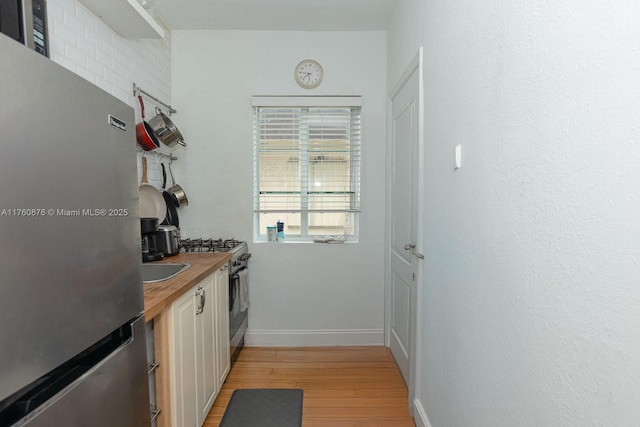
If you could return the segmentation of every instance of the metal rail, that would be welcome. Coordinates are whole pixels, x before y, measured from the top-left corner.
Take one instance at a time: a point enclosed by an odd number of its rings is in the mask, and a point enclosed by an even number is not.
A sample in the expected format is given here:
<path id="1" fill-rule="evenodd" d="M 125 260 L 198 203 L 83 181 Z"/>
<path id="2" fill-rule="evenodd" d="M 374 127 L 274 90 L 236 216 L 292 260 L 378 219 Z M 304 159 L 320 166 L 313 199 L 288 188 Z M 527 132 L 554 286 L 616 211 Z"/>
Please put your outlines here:
<path id="1" fill-rule="evenodd" d="M 137 149 L 137 151 L 141 153 L 145 156 L 147 157 L 152 156 L 155 158 L 153 160 L 155 164 L 160 162 L 160 157 L 164 157 L 172 161 L 178 160 L 178 157 L 170 153 L 165 153 L 161 151 L 152 150 L 148 151 Z"/>
<path id="2" fill-rule="evenodd" d="M 167 109 L 168 114 L 170 117 L 173 113 L 177 113 L 177 110 L 176 110 L 170 105 L 163 102 L 154 96 L 145 91 L 138 86 L 137 86 L 134 81 L 133 86 L 133 95 L 135 96 L 139 96 L 137 95 L 142 94 L 151 99 L 157 103 L 163 106 Z"/>

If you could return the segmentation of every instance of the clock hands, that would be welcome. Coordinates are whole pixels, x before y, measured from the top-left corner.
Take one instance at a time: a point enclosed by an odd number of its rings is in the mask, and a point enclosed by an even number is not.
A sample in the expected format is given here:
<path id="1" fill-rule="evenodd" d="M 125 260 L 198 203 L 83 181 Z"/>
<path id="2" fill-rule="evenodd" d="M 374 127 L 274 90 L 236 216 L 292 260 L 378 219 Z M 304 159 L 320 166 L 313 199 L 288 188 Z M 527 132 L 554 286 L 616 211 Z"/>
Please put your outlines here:
<path id="1" fill-rule="evenodd" d="M 311 77 L 312 73 L 310 72 L 305 72 L 307 73 L 301 72 L 299 73 L 301 80 L 305 80 L 305 78 L 307 82 L 310 82 Z"/>

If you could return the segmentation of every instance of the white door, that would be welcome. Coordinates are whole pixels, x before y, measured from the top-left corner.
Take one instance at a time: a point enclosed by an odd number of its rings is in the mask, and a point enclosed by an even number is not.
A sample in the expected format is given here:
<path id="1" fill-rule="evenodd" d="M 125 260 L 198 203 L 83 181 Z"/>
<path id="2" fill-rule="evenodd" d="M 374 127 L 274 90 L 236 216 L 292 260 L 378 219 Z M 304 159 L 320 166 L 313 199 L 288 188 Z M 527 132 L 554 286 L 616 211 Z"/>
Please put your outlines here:
<path id="1" fill-rule="evenodd" d="M 418 182 L 419 152 L 419 78 L 420 68 L 416 67 L 399 89 L 392 96 L 391 102 L 390 163 L 390 204 L 389 249 L 390 269 L 388 277 L 389 282 L 388 299 L 388 338 L 391 351 L 407 384 L 410 384 L 411 356 L 415 339 L 416 265 L 420 256 L 415 246 L 418 236 Z"/>

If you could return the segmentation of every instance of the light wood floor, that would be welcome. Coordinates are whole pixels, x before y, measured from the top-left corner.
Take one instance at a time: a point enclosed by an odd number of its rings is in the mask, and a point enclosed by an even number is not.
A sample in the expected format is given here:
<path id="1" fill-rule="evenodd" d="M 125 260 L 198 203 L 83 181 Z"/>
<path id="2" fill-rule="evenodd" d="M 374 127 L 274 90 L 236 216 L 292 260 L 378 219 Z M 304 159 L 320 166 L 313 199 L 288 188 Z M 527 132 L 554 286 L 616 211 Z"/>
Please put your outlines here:
<path id="1" fill-rule="evenodd" d="M 408 397 L 406 387 L 388 349 L 384 347 L 333 347 L 327 348 L 308 347 L 304 348 L 244 348 L 229 375 L 205 422 L 203 427 L 218 427 L 233 391 L 238 388 L 300 388 L 304 389 L 303 408 L 303 427 L 415 427 L 414 423 L 408 412 Z"/>

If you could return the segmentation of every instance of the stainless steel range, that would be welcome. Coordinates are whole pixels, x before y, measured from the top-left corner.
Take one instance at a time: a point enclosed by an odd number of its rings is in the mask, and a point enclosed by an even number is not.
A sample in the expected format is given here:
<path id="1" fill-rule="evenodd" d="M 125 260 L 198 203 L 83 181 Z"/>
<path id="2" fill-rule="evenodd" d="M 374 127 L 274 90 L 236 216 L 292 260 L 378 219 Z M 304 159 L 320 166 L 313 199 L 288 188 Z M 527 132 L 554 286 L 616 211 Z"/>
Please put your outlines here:
<path id="1" fill-rule="evenodd" d="M 244 336 L 247 330 L 249 301 L 248 286 L 248 260 L 251 256 L 246 242 L 230 239 L 191 239 L 187 238 L 179 241 L 181 252 L 229 252 L 232 256 L 229 262 L 229 316 L 231 365 L 235 362 L 241 350 L 244 346 Z"/>

